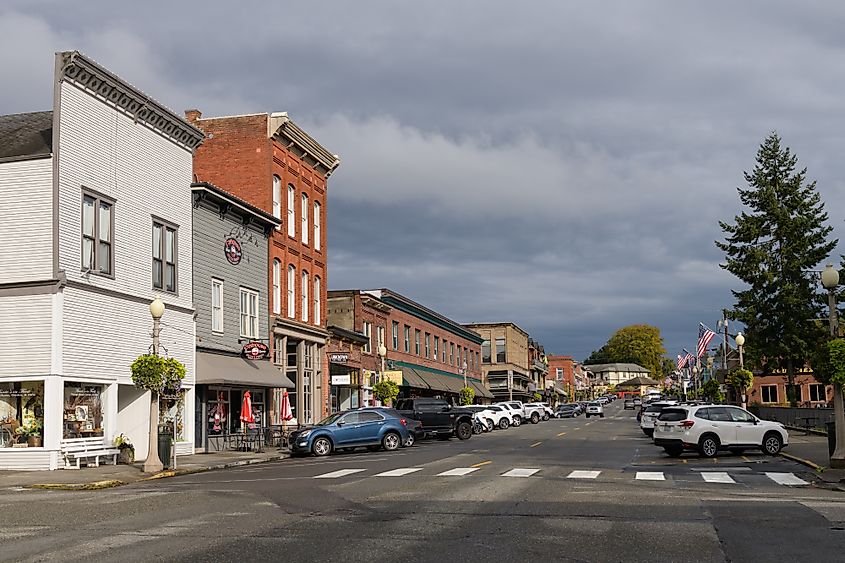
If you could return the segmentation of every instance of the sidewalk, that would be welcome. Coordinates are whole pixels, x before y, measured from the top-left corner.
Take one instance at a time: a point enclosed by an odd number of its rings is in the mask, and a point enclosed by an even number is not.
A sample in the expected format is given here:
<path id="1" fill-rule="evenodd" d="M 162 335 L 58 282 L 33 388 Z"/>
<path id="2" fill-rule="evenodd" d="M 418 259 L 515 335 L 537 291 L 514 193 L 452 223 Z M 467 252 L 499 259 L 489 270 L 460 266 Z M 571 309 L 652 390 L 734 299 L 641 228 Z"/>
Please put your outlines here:
<path id="1" fill-rule="evenodd" d="M 146 474 L 142 472 L 143 462 L 130 465 L 100 465 L 100 467 L 84 467 L 80 469 L 61 469 L 53 471 L 0 471 L 0 490 L 21 487 L 30 488 L 73 489 L 87 490 L 112 487 L 147 480 L 251 464 L 281 460 L 290 456 L 287 451 L 269 447 L 267 452 L 259 453 L 230 451 L 178 456 L 176 471 L 167 470 L 155 475 Z"/>
<path id="2" fill-rule="evenodd" d="M 831 469 L 828 445 L 828 439 L 826 435 L 812 433 L 808 435 L 804 429 L 789 428 L 789 444 L 782 452 L 783 457 L 799 462 L 815 470 L 820 479 L 829 483 L 836 483 L 845 482 L 845 469 Z"/>

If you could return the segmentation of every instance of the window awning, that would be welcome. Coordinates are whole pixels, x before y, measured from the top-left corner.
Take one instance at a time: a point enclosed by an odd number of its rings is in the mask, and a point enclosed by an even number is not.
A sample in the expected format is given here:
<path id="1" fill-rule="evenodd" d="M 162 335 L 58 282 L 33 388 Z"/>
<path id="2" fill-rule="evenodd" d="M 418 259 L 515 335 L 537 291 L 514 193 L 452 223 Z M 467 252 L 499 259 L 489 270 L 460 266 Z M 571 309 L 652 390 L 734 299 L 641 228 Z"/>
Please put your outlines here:
<path id="1" fill-rule="evenodd" d="M 403 366 L 401 369 L 403 376 L 403 384 L 412 388 L 427 389 L 431 389 L 431 387 L 416 369 Z"/>
<path id="2" fill-rule="evenodd" d="M 463 387 L 463 379 L 449 376 L 417 367 L 402 366 L 403 380 L 404 385 L 415 388 L 426 389 L 458 394 Z M 467 381 L 468 385 L 475 389 L 477 396 L 493 399 L 493 394 L 480 383 L 468 378 Z"/>
<path id="3" fill-rule="evenodd" d="M 295 387 L 288 377 L 270 362 L 265 360 L 253 361 L 237 356 L 210 353 L 197 351 L 196 356 L 196 384 L 214 385 L 255 386 L 259 387 L 290 388 Z"/>
<path id="4" fill-rule="evenodd" d="M 493 394 L 482 384 L 478 382 L 472 380 L 468 380 L 471 385 L 476 391 L 476 396 L 492 399 L 494 398 Z"/>

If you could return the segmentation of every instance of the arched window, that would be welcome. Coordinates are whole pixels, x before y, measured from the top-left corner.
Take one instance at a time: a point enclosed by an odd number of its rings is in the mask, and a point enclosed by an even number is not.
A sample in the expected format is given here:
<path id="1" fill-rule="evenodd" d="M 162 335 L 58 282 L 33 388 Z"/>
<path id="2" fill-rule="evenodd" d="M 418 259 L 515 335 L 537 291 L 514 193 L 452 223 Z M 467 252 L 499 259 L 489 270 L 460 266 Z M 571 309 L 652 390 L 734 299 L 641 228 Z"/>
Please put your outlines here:
<path id="1" fill-rule="evenodd" d="M 301 320 L 308 322 L 308 305 L 309 301 L 308 294 L 308 272 L 303 269 L 301 276 Z"/>
<path id="2" fill-rule="evenodd" d="M 287 295 L 287 302 L 288 318 L 295 318 L 295 295 L 296 273 L 296 267 L 292 264 L 288 266 Z"/>
<path id="3" fill-rule="evenodd" d="M 273 262 L 273 294 L 272 292 L 273 306 L 272 304 L 274 314 L 281 314 L 281 264 L 278 259 L 274 259 Z"/>
<path id="4" fill-rule="evenodd" d="M 320 308 L 321 300 L 321 278 L 318 276 L 314 276 L 314 293 L 313 297 L 314 323 L 316 325 L 320 325 L 321 321 L 321 306 Z"/>
<path id="5" fill-rule="evenodd" d="M 320 250 L 321 246 L 321 204 L 315 200 L 314 205 L 313 213 L 314 235 L 314 250 Z"/>
<path id="6" fill-rule="evenodd" d="M 273 178 L 273 216 L 276 218 L 281 220 L 281 199 L 282 195 L 281 184 L 281 180 L 278 176 L 274 175 Z M 275 228 L 280 229 L 280 225 Z"/>
<path id="7" fill-rule="evenodd" d="M 308 210 L 309 206 L 308 201 L 308 197 L 305 193 L 301 193 L 301 240 L 303 244 L 308 244 L 309 237 L 308 232 L 309 228 L 308 227 Z"/>
<path id="8" fill-rule="evenodd" d="M 289 184 L 288 187 L 287 208 L 288 230 L 288 235 L 291 237 L 295 237 L 295 211 L 294 207 L 295 203 L 295 189 L 293 185 Z"/>

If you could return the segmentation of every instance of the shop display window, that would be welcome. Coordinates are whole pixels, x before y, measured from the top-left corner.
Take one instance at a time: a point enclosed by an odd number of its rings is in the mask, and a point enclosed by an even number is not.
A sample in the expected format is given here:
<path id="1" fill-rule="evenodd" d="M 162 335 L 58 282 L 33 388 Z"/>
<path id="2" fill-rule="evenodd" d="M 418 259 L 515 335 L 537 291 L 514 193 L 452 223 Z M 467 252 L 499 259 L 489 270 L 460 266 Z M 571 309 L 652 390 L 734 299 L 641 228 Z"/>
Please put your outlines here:
<path id="1" fill-rule="evenodd" d="M 169 433 L 172 433 L 174 419 L 176 422 L 176 432 L 175 437 L 176 441 L 184 441 L 185 401 L 185 390 L 181 389 L 176 394 L 165 394 L 160 396 L 159 407 L 159 424 L 167 427 Z"/>
<path id="2" fill-rule="evenodd" d="M 77 382 L 64 382 L 64 393 L 63 438 L 67 439 L 91 437 L 100 437 L 104 435 L 103 420 L 102 396 L 104 391 L 104 386 Z"/>
<path id="3" fill-rule="evenodd" d="M 44 416 L 44 381 L 25 381 L 23 382 L 0 382 L 0 447 L 39 447 L 42 443 Z"/>

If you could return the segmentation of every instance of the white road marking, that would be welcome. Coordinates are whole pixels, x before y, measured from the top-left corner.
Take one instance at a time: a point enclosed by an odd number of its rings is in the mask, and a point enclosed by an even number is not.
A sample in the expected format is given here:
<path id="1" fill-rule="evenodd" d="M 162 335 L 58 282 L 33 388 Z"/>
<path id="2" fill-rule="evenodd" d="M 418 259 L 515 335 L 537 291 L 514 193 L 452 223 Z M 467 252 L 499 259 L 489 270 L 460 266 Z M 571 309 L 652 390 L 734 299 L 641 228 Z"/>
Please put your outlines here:
<path id="1" fill-rule="evenodd" d="M 572 479 L 595 479 L 600 475 L 601 471 L 585 471 L 577 470 L 572 472 L 566 477 Z"/>
<path id="2" fill-rule="evenodd" d="M 778 473 L 766 472 L 765 475 L 777 483 L 783 485 L 793 486 L 794 485 L 799 486 L 804 485 L 808 485 L 809 483 L 799 478 L 792 473 Z"/>
<path id="3" fill-rule="evenodd" d="M 641 480 L 664 481 L 666 476 L 661 472 L 636 472 L 636 480 Z"/>
<path id="4" fill-rule="evenodd" d="M 422 468 L 401 468 L 383 472 L 374 476 L 376 477 L 398 477 L 402 476 L 422 470 Z"/>
<path id="5" fill-rule="evenodd" d="M 338 478 L 353 474 L 364 471 L 367 469 L 344 469 L 316 476 L 312 478 L 319 479 L 331 479 Z"/>
<path id="6" fill-rule="evenodd" d="M 457 468 L 453 469 L 437 474 L 437 476 L 463 476 L 476 471 L 480 468 L 467 467 L 462 468 Z"/>
<path id="7" fill-rule="evenodd" d="M 506 477 L 530 477 L 536 473 L 541 469 L 537 468 L 515 468 L 502 474 L 501 476 Z"/>
<path id="8" fill-rule="evenodd" d="M 712 483 L 735 484 L 737 483 L 729 476 L 727 472 L 704 472 L 704 471 L 700 473 L 702 477 L 706 482 Z"/>

